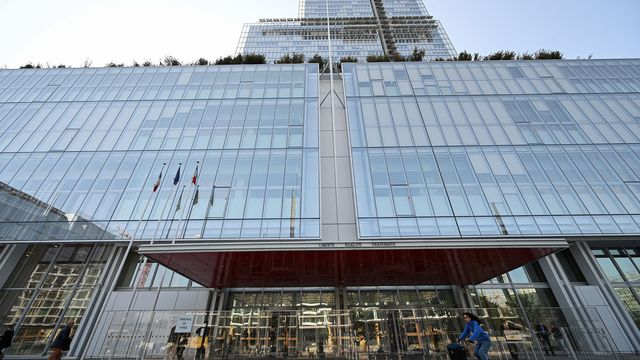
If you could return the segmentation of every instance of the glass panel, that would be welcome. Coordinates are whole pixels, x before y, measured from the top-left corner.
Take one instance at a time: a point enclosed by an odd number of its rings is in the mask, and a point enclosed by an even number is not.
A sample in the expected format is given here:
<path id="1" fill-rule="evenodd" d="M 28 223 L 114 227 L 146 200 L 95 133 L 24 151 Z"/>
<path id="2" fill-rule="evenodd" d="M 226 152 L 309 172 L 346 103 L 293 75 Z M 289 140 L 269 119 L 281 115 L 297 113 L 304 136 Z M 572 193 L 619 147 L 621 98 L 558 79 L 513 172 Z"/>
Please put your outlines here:
<path id="1" fill-rule="evenodd" d="M 225 215 L 226 211 L 227 204 L 229 197 L 230 188 L 226 187 L 214 187 L 209 200 L 209 210 L 207 216 L 209 218 L 221 218 Z"/>
<path id="2" fill-rule="evenodd" d="M 613 263 L 612 259 L 608 258 L 597 258 L 596 260 L 604 272 L 604 273 L 611 282 L 620 282 L 624 281 L 624 280 L 620 273 Z"/>
<path id="3" fill-rule="evenodd" d="M 405 185 L 395 185 L 391 187 L 394 201 L 394 205 L 395 211 L 397 216 L 410 216 L 414 215 L 411 196 L 409 191 L 409 187 Z"/>

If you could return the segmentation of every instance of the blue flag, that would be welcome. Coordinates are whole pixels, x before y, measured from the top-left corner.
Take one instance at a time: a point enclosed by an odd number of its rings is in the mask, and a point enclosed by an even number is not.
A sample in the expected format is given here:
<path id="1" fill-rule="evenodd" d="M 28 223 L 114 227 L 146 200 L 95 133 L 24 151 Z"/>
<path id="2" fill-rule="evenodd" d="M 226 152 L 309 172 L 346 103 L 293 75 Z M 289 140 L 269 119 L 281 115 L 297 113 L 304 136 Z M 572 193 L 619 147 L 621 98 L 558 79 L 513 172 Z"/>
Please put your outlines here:
<path id="1" fill-rule="evenodd" d="M 176 185 L 179 183 L 180 179 L 180 165 L 179 167 L 173 181 L 173 184 Z"/>

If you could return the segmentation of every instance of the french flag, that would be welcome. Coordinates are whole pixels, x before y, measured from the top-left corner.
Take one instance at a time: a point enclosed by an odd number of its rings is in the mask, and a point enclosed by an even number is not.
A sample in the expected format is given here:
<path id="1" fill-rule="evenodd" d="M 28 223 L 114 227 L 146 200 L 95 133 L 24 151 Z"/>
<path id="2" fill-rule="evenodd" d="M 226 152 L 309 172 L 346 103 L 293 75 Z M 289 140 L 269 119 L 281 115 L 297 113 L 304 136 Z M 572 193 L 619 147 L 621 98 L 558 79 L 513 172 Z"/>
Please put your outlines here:
<path id="1" fill-rule="evenodd" d="M 197 184 L 198 172 L 198 164 L 195 169 L 194 173 L 192 177 L 192 184 L 195 185 Z"/>
<path id="2" fill-rule="evenodd" d="M 156 182 L 154 184 L 153 188 L 153 192 L 156 192 L 158 189 L 160 185 L 162 177 L 162 169 L 161 171 Z"/>

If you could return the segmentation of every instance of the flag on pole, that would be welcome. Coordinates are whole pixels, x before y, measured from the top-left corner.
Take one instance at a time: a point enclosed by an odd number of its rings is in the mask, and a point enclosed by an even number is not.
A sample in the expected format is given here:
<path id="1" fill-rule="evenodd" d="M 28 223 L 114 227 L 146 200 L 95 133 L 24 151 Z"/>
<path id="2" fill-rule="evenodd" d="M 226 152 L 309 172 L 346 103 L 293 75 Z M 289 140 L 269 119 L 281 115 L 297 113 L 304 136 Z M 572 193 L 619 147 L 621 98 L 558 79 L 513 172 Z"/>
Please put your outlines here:
<path id="1" fill-rule="evenodd" d="M 199 184 L 198 186 L 197 184 L 196 189 L 194 196 L 192 205 L 194 206 L 198 204 L 199 198 Z"/>
<path id="2" fill-rule="evenodd" d="M 184 188 L 183 188 L 179 196 L 179 198 L 177 202 L 175 212 L 178 212 L 181 208 L 181 204 L 184 191 Z"/>
<path id="3" fill-rule="evenodd" d="M 179 183 L 180 179 L 180 172 L 181 168 L 179 165 L 179 167 L 176 174 L 174 178 L 173 185 L 177 185 Z"/>
<path id="4" fill-rule="evenodd" d="M 192 184 L 195 185 L 197 184 L 198 170 L 198 164 L 195 169 L 194 173 L 192 177 Z"/>
<path id="5" fill-rule="evenodd" d="M 161 170 L 157 180 L 154 184 L 153 188 L 153 192 L 156 192 L 160 185 L 162 177 L 162 170 Z"/>

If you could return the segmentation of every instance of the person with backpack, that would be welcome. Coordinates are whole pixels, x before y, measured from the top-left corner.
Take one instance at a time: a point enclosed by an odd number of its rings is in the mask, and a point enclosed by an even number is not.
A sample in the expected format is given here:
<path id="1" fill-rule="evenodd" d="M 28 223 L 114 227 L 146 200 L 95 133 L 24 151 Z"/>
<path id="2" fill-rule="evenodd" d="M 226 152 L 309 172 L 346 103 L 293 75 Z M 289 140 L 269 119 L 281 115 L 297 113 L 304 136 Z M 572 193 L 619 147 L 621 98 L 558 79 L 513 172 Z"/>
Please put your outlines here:
<path id="1" fill-rule="evenodd" d="M 12 343 L 12 341 L 14 334 L 14 330 L 13 325 L 9 325 L 6 330 L 0 338 L 0 360 L 3 359 L 5 349 L 10 347 Z"/>
<path id="2" fill-rule="evenodd" d="M 72 340 L 71 333 L 74 323 L 73 321 L 69 321 L 66 325 L 58 334 L 51 346 L 52 352 L 47 360 L 61 360 L 63 351 L 68 351 Z"/>
<path id="3" fill-rule="evenodd" d="M 473 355 L 479 360 L 489 360 L 488 353 L 491 346 L 491 341 L 488 333 L 482 329 L 480 323 L 481 321 L 479 317 L 466 311 L 463 315 L 463 319 L 466 324 L 464 330 L 458 338 L 458 340 L 461 344 L 467 337 L 471 342 L 475 342 L 475 345 Z"/>

